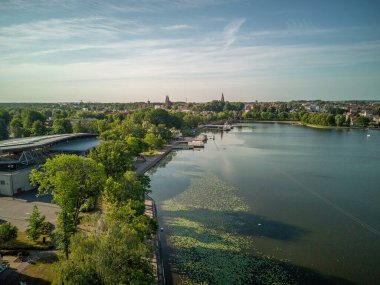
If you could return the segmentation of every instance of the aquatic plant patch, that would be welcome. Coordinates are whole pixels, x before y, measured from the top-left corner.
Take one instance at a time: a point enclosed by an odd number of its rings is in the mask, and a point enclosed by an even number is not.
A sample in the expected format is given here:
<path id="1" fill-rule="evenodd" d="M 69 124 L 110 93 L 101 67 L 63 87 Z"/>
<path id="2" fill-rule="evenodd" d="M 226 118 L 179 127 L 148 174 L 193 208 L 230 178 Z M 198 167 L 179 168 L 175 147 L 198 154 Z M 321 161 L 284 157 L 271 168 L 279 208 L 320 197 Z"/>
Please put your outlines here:
<path id="1" fill-rule="evenodd" d="M 237 194 L 237 190 L 212 173 L 205 173 L 192 180 L 190 186 L 183 192 L 177 196 L 163 203 L 162 208 L 168 218 L 169 240 L 175 249 L 171 257 L 177 268 L 183 284 L 295 284 L 299 283 L 293 278 L 294 273 L 280 263 L 263 256 L 254 256 L 246 252 L 253 247 L 253 237 L 239 233 L 239 215 L 248 215 L 249 207 Z"/>

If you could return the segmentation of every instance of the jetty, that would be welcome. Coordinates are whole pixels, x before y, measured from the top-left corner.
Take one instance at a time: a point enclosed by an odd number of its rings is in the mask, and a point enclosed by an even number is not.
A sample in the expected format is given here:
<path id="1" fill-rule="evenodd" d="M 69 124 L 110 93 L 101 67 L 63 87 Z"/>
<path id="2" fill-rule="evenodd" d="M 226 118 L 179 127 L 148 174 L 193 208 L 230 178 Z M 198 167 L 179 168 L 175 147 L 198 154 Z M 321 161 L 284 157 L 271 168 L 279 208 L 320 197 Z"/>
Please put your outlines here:
<path id="1" fill-rule="evenodd" d="M 234 126 L 229 124 L 226 121 L 226 123 L 222 125 L 212 124 L 207 124 L 202 126 L 203 128 L 208 129 L 213 129 L 225 131 L 229 131 L 234 128 Z"/>

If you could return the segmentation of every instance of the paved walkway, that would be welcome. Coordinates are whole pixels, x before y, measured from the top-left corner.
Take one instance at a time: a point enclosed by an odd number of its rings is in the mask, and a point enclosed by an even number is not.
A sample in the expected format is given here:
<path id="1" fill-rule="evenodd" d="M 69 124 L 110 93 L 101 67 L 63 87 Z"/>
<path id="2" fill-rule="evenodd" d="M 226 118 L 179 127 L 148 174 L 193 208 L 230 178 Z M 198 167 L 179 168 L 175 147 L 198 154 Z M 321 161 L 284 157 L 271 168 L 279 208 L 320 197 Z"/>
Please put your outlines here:
<path id="1" fill-rule="evenodd" d="M 171 151 L 176 144 L 176 142 L 174 142 L 171 144 L 166 146 L 164 149 L 160 150 L 160 154 L 154 156 L 148 157 L 147 157 L 145 162 L 139 163 L 136 166 L 136 173 L 137 175 L 141 175 L 143 174 L 155 165 L 164 157 Z"/>
<path id="2" fill-rule="evenodd" d="M 0 196 L 0 221 L 8 221 L 17 226 L 20 231 L 25 231 L 27 227 L 27 223 L 26 219 L 32 211 L 34 205 L 37 205 L 39 210 L 42 214 L 46 216 L 46 220 L 56 225 L 57 223 L 57 213 L 60 208 L 56 205 L 43 200 L 35 196 L 38 193 L 35 191 L 29 191 L 21 195 L 18 195 L 14 197 L 8 197 Z"/>

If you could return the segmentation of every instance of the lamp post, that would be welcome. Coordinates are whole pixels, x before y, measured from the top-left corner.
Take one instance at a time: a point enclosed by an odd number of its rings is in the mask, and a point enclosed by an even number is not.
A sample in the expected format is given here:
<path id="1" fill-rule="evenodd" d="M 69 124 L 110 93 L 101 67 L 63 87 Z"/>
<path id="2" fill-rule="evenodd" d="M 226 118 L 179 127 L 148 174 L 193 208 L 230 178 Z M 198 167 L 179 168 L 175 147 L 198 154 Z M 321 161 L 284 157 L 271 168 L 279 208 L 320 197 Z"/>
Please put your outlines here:
<path id="1" fill-rule="evenodd" d="M 13 182 L 13 177 L 12 173 L 13 175 L 12 169 L 13 171 L 14 165 L 12 164 L 8 164 L 8 167 L 11 175 L 10 178 L 10 185 L 12 193 L 12 197 L 14 195 Z"/>

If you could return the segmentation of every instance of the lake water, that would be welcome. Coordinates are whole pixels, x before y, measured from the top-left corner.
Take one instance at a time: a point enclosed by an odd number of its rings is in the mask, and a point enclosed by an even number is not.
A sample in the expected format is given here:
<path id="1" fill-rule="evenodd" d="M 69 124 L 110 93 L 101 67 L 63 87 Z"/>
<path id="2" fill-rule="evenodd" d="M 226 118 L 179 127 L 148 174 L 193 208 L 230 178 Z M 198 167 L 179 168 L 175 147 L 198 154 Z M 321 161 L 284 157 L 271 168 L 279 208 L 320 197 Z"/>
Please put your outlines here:
<path id="1" fill-rule="evenodd" d="M 284 124 L 257 123 L 234 129 L 228 133 L 214 133 L 216 140 L 209 140 L 204 150 L 196 151 L 185 150 L 172 153 L 147 174 L 151 176 L 152 194 L 159 208 L 159 219 L 165 230 L 165 238 L 172 249 L 166 256 L 173 267 L 173 271 L 179 271 L 181 276 L 187 276 L 184 280 L 174 276 L 175 283 L 185 280 L 189 282 L 199 281 L 202 277 L 192 278 L 194 268 L 206 276 L 209 283 L 223 273 L 213 277 L 207 270 L 217 270 L 220 266 L 226 273 L 232 267 L 230 274 L 244 267 L 253 267 L 244 254 L 248 253 L 253 256 L 269 257 L 280 264 L 292 264 L 329 277 L 329 281 L 337 284 L 353 282 L 359 284 L 380 284 L 380 132 L 360 130 L 334 130 L 316 129 Z M 213 283 L 245 283 L 240 279 L 229 279 L 225 276 Z M 211 262 L 221 257 L 221 265 Z M 211 254 L 218 257 L 209 260 Z M 246 270 L 236 274 L 245 275 Z M 291 274 L 285 269 L 283 274 Z"/>

